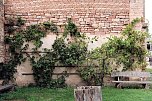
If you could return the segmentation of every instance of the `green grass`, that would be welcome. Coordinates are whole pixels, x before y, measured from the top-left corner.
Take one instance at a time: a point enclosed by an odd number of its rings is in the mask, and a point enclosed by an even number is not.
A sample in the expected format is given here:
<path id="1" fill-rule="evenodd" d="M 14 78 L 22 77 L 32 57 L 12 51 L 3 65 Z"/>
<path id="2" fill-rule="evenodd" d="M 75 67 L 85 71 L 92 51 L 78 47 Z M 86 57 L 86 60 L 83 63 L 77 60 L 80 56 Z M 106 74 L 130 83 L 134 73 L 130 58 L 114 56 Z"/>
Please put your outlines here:
<path id="1" fill-rule="evenodd" d="M 73 101 L 74 97 L 73 96 L 73 90 L 72 88 L 60 89 L 54 89 L 38 88 L 20 88 L 19 90 L 18 88 L 16 92 L 6 93 L 8 94 L 3 94 L 0 99 L 1 99 L 0 101 L 5 101 L 2 99 L 8 99 L 6 100 L 15 99 L 25 99 L 27 101 Z"/>
<path id="2" fill-rule="evenodd" d="M 152 90 L 140 89 L 123 89 L 109 88 L 104 88 L 103 91 L 103 101 L 152 101 Z"/>
<path id="3" fill-rule="evenodd" d="M 2 94 L 0 97 L 0 101 L 6 101 L 3 99 L 11 100 L 20 99 L 24 99 L 24 101 L 74 101 L 73 90 L 72 88 L 57 89 L 53 89 L 37 88 L 20 88 L 16 90 L 18 91 Z M 125 89 L 107 88 L 107 87 L 102 89 L 103 97 L 103 101 L 152 101 L 152 90 L 140 89 Z"/>

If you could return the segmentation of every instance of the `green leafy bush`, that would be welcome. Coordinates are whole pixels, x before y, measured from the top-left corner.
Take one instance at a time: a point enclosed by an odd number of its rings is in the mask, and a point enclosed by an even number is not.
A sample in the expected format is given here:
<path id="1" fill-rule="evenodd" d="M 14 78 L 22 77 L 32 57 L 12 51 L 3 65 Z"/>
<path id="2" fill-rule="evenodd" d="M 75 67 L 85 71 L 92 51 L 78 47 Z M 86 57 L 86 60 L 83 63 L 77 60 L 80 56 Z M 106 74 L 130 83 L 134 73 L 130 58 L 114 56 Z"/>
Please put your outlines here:
<path id="1" fill-rule="evenodd" d="M 59 38 L 56 40 L 55 41 L 53 45 L 53 49 L 57 56 L 57 58 L 61 64 L 64 64 L 66 66 L 76 66 L 80 63 L 81 64 L 83 60 L 85 60 L 87 52 L 87 44 L 83 42 L 77 41 L 72 42 L 67 44 L 65 43 L 63 38 Z"/>
<path id="2" fill-rule="evenodd" d="M 145 58 L 147 54 L 147 52 L 144 46 L 145 38 L 146 38 L 148 34 L 145 32 L 135 30 L 134 28 L 141 20 L 137 18 L 138 19 L 135 19 L 127 26 L 126 27 L 122 32 L 120 37 L 114 36 L 115 37 L 110 37 L 107 42 L 100 47 L 94 50 L 92 57 L 97 58 L 105 59 L 105 64 L 107 69 L 111 71 L 116 69 L 116 70 L 121 67 L 123 67 L 123 70 L 133 70 L 137 68 L 139 68 L 143 69 L 146 67 L 146 63 Z M 112 68 L 115 67 L 117 68 Z"/>
<path id="3" fill-rule="evenodd" d="M 91 65 L 93 66 L 82 67 L 78 69 L 79 74 L 80 72 L 80 77 L 85 81 L 88 86 L 101 86 L 103 82 L 102 79 L 102 70 L 98 67 L 94 66 L 96 65 Z"/>
<path id="4" fill-rule="evenodd" d="M 43 49 L 46 51 L 42 54 L 41 55 L 39 51 L 38 53 L 38 49 L 42 46 L 43 42 L 42 43 L 41 38 L 45 37 L 49 31 L 53 32 L 54 33 L 58 33 L 58 30 L 55 24 L 49 22 L 45 22 L 41 24 L 32 25 L 27 27 L 26 29 L 22 29 L 14 31 L 12 35 L 9 35 L 5 36 L 5 43 L 10 46 L 9 47 L 8 49 L 11 54 L 10 55 L 10 61 L 9 61 L 4 65 L 3 66 L 3 70 L 8 74 L 4 74 L 4 76 L 8 76 L 6 78 L 10 80 L 13 76 L 16 71 L 17 64 L 18 65 L 22 63 L 20 62 L 24 62 L 27 57 L 30 60 L 32 67 L 35 81 L 37 86 L 50 88 L 51 87 L 61 87 L 65 85 L 65 80 L 64 76 L 59 77 L 61 78 L 56 79 L 52 79 L 53 72 L 55 68 L 55 64 L 57 63 L 61 63 L 65 65 L 76 65 L 84 60 L 87 52 L 87 45 L 85 41 L 84 42 L 82 37 L 77 37 L 76 33 L 80 33 L 77 28 L 75 24 L 70 21 L 68 21 L 68 23 L 65 27 L 65 32 L 68 31 L 67 35 L 70 34 L 72 40 L 74 37 L 74 40 L 67 43 L 64 41 L 68 38 L 63 35 L 61 38 L 58 36 L 53 45 L 51 50 L 47 49 Z M 24 24 L 24 20 L 20 18 L 17 19 L 19 20 L 14 20 L 17 22 L 10 21 L 12 26 L 17 25 L 20 27 Z M 32 54 L 29 54 L 25 52 L 29 47 L 28 43 L 31 42 L 36 46 L 33 49 Z M 7 73 L 6 68 L 4 67 L 9 68 Z"/>

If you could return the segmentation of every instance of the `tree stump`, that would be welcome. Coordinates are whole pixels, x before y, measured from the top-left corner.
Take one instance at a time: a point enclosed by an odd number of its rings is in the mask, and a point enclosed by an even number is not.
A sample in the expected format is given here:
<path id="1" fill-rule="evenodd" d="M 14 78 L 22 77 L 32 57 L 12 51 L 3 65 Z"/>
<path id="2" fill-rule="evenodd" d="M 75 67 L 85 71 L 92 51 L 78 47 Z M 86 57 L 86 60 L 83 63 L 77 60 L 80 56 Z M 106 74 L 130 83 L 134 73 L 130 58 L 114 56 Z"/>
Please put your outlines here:
<path id="1" fill-rule="evenodd" d="M 80 86 L 82 87 L 77 87 L 77 89 L 74 89 L 74 93 L 75 101 L 102 101 L 101 90 L 101 86 Z"/>

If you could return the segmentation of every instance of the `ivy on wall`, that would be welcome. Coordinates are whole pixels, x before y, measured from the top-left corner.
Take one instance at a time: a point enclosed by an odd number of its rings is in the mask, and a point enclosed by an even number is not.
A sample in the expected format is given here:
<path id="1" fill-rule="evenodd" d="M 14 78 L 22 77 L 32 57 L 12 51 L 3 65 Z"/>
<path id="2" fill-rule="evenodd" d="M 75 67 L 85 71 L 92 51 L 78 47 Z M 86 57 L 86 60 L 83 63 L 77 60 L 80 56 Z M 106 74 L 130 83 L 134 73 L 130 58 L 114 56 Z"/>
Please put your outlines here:
<path id="1" fill-rule="evenodd" d="M 93 50 L 88 54 L 87 58 L 90 64 L 89 63 L 88 67 L 83 67 L 79 69 L 80 75 L 84 81 L 86 81 L 88 85 L 102 85 L 103 79 L 105 73 L 110 73 L 113 71 L 118 71 L 121 67 L 123 71 L 130 70 L 134 70 L 138 68 L 144 70 L 146 66 L 146 62 L 145 58 L 147 54 L 147 51 L 144 45 L 145 39 L 147 36 L 148 35 L 147 32 L 138 31 L 134 29 L 137 24 L 141 22 L 141 19 L 137 19 L 139 18 L 135 19 L 129 24 L 126 27 L 122 32 L 120 37 L 115 37 L 117 36 L 111 37 L 110 37 L 106 43 L 97 48 Z M 97 65 L 99 68 L 94 67 Z M 100 75 L 96 74 L 99 73 Z"/>
<path id="2" fill-rule="evenodd" d="M 36 51 L 41 47 L 43 43 L 40 38 L 46 37 L 47 33 L 52 32 L 56 34 L 58 34 L 58 30 L 55 24 L 47 22 L 29 26 L 25 29 L 21 28 L 23 24 L 23 20 L 19 18 L 19 21 L 9 19 L 10 22 L 9 22 L 8 26 L 13 28 L 18 25 L 18 29 L 20 26 L 20 30 L 17 30 L 17 29 L 12 32 L 5 36 L 5 44 L 9 44 L 9 48 L 8 50 L 10 53 L 10 61 L 7 62 L 5 66 L 3 66 L 3 71 L 5 71 L 5 67 L 7 68 L 11 67 L 8 74 L 7 77 L 4 73 L 9 82 L 13 76 L 16 71 L 16 67 L 27 59 L 28 57 L 31 63 L 34 75 L 34 79 L 36 83 L 37 86 L 44 87 L 49 87 L 49 88 L 54 86 L 59 87 L 63 87 L 61 86 L 65 85 L 65 80 L 64 76 L 59 77 L 57 80 L 52 79 L 52 75 L 55 68 L 55 64 L 57 63 L 61 63 L 61 64 L 70 66 L 75 65 L 82 62 L 85 58 L 87 51 L 87 42 L 84 41 L 84 35 L 80 36 L 80 33 L 77 28 L 75 24 L 70 20 L 66 26 L 65 24 L 65 30 L 63 34 L 64 35 L 57 36 L 57 38 L 52 46 L 53 47 L 50 51 L 50 49 L 44 49 L 45 52 L 42 54 Z M 35 47 L 32 50 L 34 54 L 28 55 L 30 54 L 26 53 L 27 54 L 26 58 L 23 54 L 29 47 L 29 42 L 32 42 Z M 68 38 L 69 34 L 71 36 Z M 14 71 L 10 71 L 10 70 L 13 70 Z M 78 34 L 78 32 L 79 33 L 79 37 Z M 65 35 L 66 32 L 66 37 Z"/>
<path id="3" fill-rule="evenodd" d="M 0 72 L 1 72 L 0 76 L 5 79 L 5 82 L 8 83 L 8 81 L 13 79 L 13 76 L 16 71 L 16 67 L 27 59 L 28 57 L 30 61 L 34 75 L 34 78 L 37 86 L 44 87 L 61 87 L 65 86 L 65 79 L 64 75 L 57 79 L 52 79 L 53 72 L 56 64 L 61 64 L 65 66 L 79 66 L 86 63 L 86 61 L 92 64 L 87 64 L 87 66 L 83 68 L 83 67 L 78 70 L 83 80 L 87 82 L 88 85 L 101 85 L 103 81 L 103 77 L 104 77 L 103 73 L 110 73 L 113 69 L 113 64 L 117 65 L 117 69 L 123 65 L 123 70 L 133 70 L 140 67 L 144 68 L 146 65 L 145 59 L 146 51 L 143 45 L 145 39 L 147 35 L 147 33 L 139 31 L 133 30 L 136 24 L 142 20 L 136 19 L 131 22 L 122 32 L 120 37 L 113 37 L 109 38 L 108 42 L 97 48 L 89 52 L 87 49 L 88 47 L 88 42 L 93 41 L 84 35 L 86 34 L 80 33 L 76 25 L 69 19 L 67 24 L 65 26 L 64 33 L 59 35 L 57 26 L 52 22 L 46 22 L 34 25 L 29 26 L 26 28 L 22 28 L 25 22 L 25 21 L 18 17 L 17 20 L 11 19 L 8 20 L 6 29 L 8 34 L 5 37 L 5 43 L 9 45 L 10 58 L 8 62 L 4 63 L 1 63 Z M 42 46 L 43 42 L 40 39 L 44 37 L 50 32 L 52 32 L 58 35 L 52 46 L 52 49 L 44 49 L 45 53 L 41 54 L 37 50 Z M 29 48 L 29 42 L 32 42 L 35 47 L 32 50 L 34 54 L 28 54 L 26 56 L 22 54 Z M 96 36 L 93 40 L 97 41 Z M 12 28 L 10 32 L 10 28 Z"/>
<path id="4" fill-rule="evenodd" d="M 9 18 L 8 22 L 7 20 L 6 29 L 8 34 L 6 34 L 4 42 L 5 42 L 5 44 L 9 45 L 8 52 L 9 50 L 10 56 L 9 60 L 5 63 L 3 63 L 1 71 L 3 74 L 1 75 L 5 82 L 8 83 L 8 81 L 12 80 L 14 76 L 14 72 L 15 74 L 17 70 L 16 69 L 17 65 L 18 65 L 25 61 L 26 59 L 28 57 L 31 62 L 32 68 L 33 66 L 34 77 L 36 82 L 38 86 L 47 86 L 47 84 L 43 84 L 45 80 L 46 81 L 53 76 L 51 74 L 54 69 L 54 64 L 53 59 L 55 58 L 48 59 L 51 55 L 52 52 L 48 52 L 42 56 L 39 53 L 39 58 L 36 58 L 37 53 L 31 56 L 29 56 L 28 54 L 26 58 L 23 54 L 29 47 L 29 42 L 32 42 L 35 47 L 34 46 L 33 51 L 37 51 L 37 49 L 41 47 L 43 43 L 41 40 L 41 38 L 45 37 L 47 33 L 49 33 L 51 30 L 53 33 L 57 33 L 58 31 L 57 27 L 53 23 L 45 22 L 41 24 L 32 25 L 27 27 L 26 29 L 22 28 L 22 25 L 23 27 L 25 21 L 20 18 L 17 18 L 17 21 L 15 18 L 11 19 Z M 13 29 L 16 28 L 16 29 L 12 31 L 13 32 L 8 31 L 8 27 Z M 42 80 L 45 79 L 44 81 Z M 24 44 L 25 43 L 27 44 Z M 36 74 L 38 75 L 35 75 Z M 48 76 L 49 75 L 51 76 Z"/>
<path id="5" fill-rule="evenodd" d="M 145 41 L 145 39 L 148 35 L 148 33 L 147 32 L 143 32 L 141 31 L 135 30 L 135 26 L 142 21 L 141 19 L 137 18 L 131 22 L 131 23 L 127 25 L 125 29 L 121 32 L 121 36 L 119 37 L 113 36 L 115 37 L 110 37 L 107 42 L 100 47 L 91 52 L 94 54 L 90 55 L 95 58 L 104 58 L 107 66 L 110 70 L 110 71 L 114 69 L 115 68 L 112 68 L 113 65 L 111 64 L 116 64 L 117 69 L 121 67 L 123 67 L 123 70 L 134 70 L 137 68 L 144 69 L 146 66 L 146 62 L 145 58 L 147 54 L 147 51 L 144 45 Z"/>
<path id="6" fill-rule="evenodd" d="M 114 61 L 119 65 L 123 64 L 123 70 L 135 70 L 136 68 L 145 69 L 146 65 L 146 62 L 145 57 L 147 53 L 147 51 L 144 45 L 145 41 L 145 39 L 148 35 L 147 32 L 138 31 L 134 29 L 136 25 L 140 22 L 141 22 L 141 19 L 136 18 L 123 30 L 121 34 L 122 35 L 119 39 L 119 37 L 113 37 L 109 39 L 108 44 L 107 42 L 104 46 L 107 51 L 107 54 L 109 58 L 114 58 Z"/>
<path id="7" fill-rule="evenodd" d="M 83 34 L 80 35 L 80 32 L 78 30 L 76 25 L 70 20 L 69 20 L 67 25 L 65 25 L 65 29 L 63 35 L 64 36 L 57 37 L 57 38 L 52 46 L 52 48 L 56 54 L 57 55 L 57 59 L 58 59 L 60 63 L 66 66 L 76 66 L 82 64 L 82 61 L 85 60 L 85 59 L 87 55 L 87 50 L 88 44 L 85 39 L 85 35 Z M 69 36 L 71 37 L 68 37 Z"/>

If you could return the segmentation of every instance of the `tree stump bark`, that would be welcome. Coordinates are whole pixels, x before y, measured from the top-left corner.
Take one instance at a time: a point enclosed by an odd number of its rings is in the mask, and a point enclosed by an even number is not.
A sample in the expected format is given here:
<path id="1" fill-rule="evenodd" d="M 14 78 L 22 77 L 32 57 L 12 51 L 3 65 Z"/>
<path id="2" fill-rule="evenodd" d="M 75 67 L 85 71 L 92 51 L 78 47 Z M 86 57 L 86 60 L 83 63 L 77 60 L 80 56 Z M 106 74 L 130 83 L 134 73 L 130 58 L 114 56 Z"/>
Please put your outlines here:
<path id="1" fill-rule="evenodd" d="M 74 89 L 74 93 L 75 101 L 102 101 L 101 90 L 101 86 L 80 86 L 82 87 L 77 87 L 77 89 Z"/>

